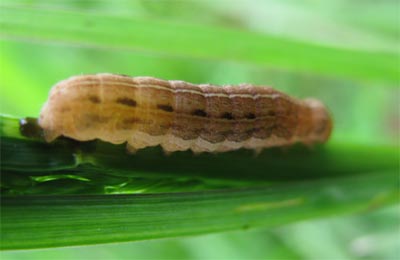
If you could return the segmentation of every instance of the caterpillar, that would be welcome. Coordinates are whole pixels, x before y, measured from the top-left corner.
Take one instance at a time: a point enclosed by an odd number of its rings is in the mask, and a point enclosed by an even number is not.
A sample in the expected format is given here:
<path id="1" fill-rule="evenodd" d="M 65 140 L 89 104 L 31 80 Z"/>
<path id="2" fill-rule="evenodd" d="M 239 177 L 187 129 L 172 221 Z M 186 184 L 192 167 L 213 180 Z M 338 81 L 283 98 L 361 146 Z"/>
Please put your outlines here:
<path id="1" fill-rule="evenodd" d="M 50 142 L 60 136 L 65 136 L 80 141 L 98 139 L 115 144 L 127 143 L 127 150 L 134 151 L 151 146 L 159 145 L 167 152 L 181 151 L 190 149 L 194 152 L 223 152 L 244 148 L 258 150 L 275 146 L 285 146 L 300 142 L 306 144 L 322 143 L 328 140 L 332 129 L 332 120 L 325 106 L 319 101 L 315 99 L 298 100 L 271 88 L 244 84 L 233 86 L 229 85 L 221 87 L 208 84 L 199 85 L 173 80 L 168 81 L 150 77 L 132 77 L 121 75 L 103 73 L 99 74 L 75 76 L 58 83 L 51 89 L 48 101 L 44 105 L 39 116 L 39 125 L 43 130 L 46 141 Z"/>

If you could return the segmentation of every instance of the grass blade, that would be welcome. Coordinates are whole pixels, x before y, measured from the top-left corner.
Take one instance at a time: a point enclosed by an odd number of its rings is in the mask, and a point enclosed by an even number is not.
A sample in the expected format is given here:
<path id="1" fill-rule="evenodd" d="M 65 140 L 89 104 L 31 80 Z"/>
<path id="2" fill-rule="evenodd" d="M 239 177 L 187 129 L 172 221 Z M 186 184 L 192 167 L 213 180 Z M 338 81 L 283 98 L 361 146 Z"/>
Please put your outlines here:
<path id="1" fill-rule="evenodd" d="M 53 143 L 49 144 L 39 139 L 27 139 L 20 135 L 18 125 L 18 119 L 3 117 L 0 132 L 3 137 L 1 147 L 4 152 L 2 155 L 1 166 L 4 171 L 3 176 L 19 176 L 24 179 L 28 176 L 66 175 L 73 174 L 94 182 L 100 178 L 96 176 L 103 175 L 121 178 L 120 183 L 125 183 L 127 178 L 143 178 L 155 180 L 167 179 L 186 180 L 197 180 L 205 182 L 220 182 L 244 186 L 281 181 L 334 177 L 351 175 L 374 171 L 389 171 L 398 169 L 398 147 L 389 146 L 346 144 L 333 143 L 325 146 L 317 146 L 311 149 L 300 145 L 285 149 L 267 149 L 257 156 L 251 150 L 241 150 L 227 153 L 213 154 L 205 153 L 198 155 L 193 155 L 190 151 L 184 152 L 176 152 L 167 157 L 159 147 L 150 148 L 139 151 L 134 155 L 128 154 L 124 145 L 114 145 L 100 141 L 84 142 L 76 142 L 69 139 L 60 139 Z M 171 187 L 171 191 L 175 190 L 179 185 Z M 80 181 L 75 185 L 83 185 Z M 50 182 L 47 185 L 56 185 Z M 29 189 L 31 184 L 27 183 Z"/>
<path id="2" fill-rule="evenodd" d="M 151 19 L 119 17 L 72 11 L 67 12 L 54 9 L 39 9 L 6 5 L 2 9 L 0 19 L 1 32 L 0 38 L 6 39 L 36 41 L 51 43 L 56 42 L 81 46 L 118 49 L 148 53 L 154 53 L 176 57 L 232 61 L 248 63 L 264 67 L 280 68 L 300 72 L 308 72 L 325 75 L 347 77 L 351 79 L 379 81 L 393 85 L 398 79 L 399 70 L 398 61 L 398 53 L 385 53 L 327 47 L 243 31 L 188 24 L 173 23 Z"/>
<path id="3" fill-rule="evenodd" d="M 277 185 L 266 188 L 235 189 L 220 191 L 139 195 L 68 196 L 40 196 L 2 197 L 1 232 L 1 249 L 21 249 L 129 241 L 169 237 L 261 227 L 270 227 L 304 219 L 354 212 L 360 212 L 384 205 L 397 202 L 398 194 L 395 172 L 378 172 L 363 176 L 338 178 L 334 180 L 315 180 Z"/>
<path id="4" fill-rule="evenodd" d="M 17 119 L 3 116 L 0 124 L 1 144 L 1 185 L 2 189 L 1 208 L 1 249 L 22 249 L 130 241 L 189 235 L 261 227 L 271 227 L 305 219 L 359 212 L 398 202 L 398 150 L 394 147 L 388 147 L 344 146 L 317 147 L 314 151 L 298 147 L 287 151 L 269 150 L 256 157 L 249 151 L 240 151 L 215 155 L 206 154 L 195 156 L 188 152 L 176 153 L 166 157 L 159 148 L 147 149 L 134 155 L 127 155 L 124 147 L 98 142 L 79 143 L 66 139 L 61 139 L 50 145 L 39 139 L 27 138 L 21 135 Z M 127 180 L 131 181 L 131 186 L 118 189 Z M 107 193 L 129 193 L 126 195 L 103 195 Z M 116 189 L 112 192 L 106 192 L 110 187 Z M 192 180 L 201 182 L 193 184 Z"/>

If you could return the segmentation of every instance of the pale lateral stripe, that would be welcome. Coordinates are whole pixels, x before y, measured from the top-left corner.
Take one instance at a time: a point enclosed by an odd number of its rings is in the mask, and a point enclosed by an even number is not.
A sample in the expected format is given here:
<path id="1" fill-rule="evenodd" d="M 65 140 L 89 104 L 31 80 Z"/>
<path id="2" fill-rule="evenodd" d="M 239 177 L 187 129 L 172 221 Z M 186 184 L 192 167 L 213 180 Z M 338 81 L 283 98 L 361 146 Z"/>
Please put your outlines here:
<path id="1" fill-rule="evenodd" d="M 225 140 L 217 143 L 212 143 L 200 137 L 188 140 L 185 140 L 179 137 L 169 134 L 158 136 L 148 135 L 150 134 L 140 131 L 136 131 L 130 138 L 127 138 L 128 145 L 128 150 L 138 150 L 150 146 L 154 146 L 161 145 L 166 151 L 175 150 L 183 151 L 189 149 L 195 152 L 202 152 L 206 151 L 210 152 L 214 151 L 219 152 L 228 151 L 241 148 L 254 149 L 277 146 L 288 145 L 304 141 L 301 138 L 294 136 L 290 139 L 281 138 L 273 135 L 267 139 L 260 139 L 252 137 L 244 141 L 237 142 Z M 313 137 L 311 141 L 321 141 L 320 138 Z"/>
<path id="2" fill-rule="evenodd" d="M 116 82 L 110 81 L 104 82 L 103 80 L 103 86 L 108 85 L 106 84 L 114 85 L 118 85 L 132 87 L 150 88 L 169 91 L 175 93 L 189 93 L 199 95 L 206 97 L 214 97 L 237 98 L 235 97 L 244 98 L 251 98 L 255 100 L 261 98 L 267 98 L 274 99 L 280 97 L 281 95 L 277 93 L 271 94 L 258 94 L 254 95 L 248 94 L 235 94 L 213 93 L 205 93 L 198 91 L 194 90 L 180 89 L 174 89 L 156 85 L 149 85 L 138 83 L 140 84 L 134 84 L 122 82 Z M 91 84 L 96 83 L 98 82 L 90 81 L 80 81 L 79 83 L 75 84 L 68 84 L 73 87 L 83 85 L 93 85 Z"/>

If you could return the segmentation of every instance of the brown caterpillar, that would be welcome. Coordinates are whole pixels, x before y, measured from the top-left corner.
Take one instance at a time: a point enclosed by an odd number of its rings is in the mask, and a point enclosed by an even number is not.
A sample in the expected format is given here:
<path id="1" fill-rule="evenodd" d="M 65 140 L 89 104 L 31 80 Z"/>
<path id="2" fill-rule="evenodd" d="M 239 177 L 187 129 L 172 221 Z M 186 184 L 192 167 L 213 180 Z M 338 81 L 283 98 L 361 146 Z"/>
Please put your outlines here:
<path id="1" fill-rule="evenodd" d="M 243 148 L 259 150 L 263 148 L 288 145 L 299 142 L 307 144 L 321 143 L 328 140 L 332 127 L 332 121 L 324 105 L 316 99 L 297 100 L 269 87 L 260 87 L 247 84 L 220 87 L 207 84 L 197 85 L 181 81 L 167 81 L 150 77 L 133 77 L 111 74 L 97 74 L 72 77 L 57 84 L 51 90 L 49 99 L 42 109 L 38 123 L 43 128 L 46 140 L 50 142 L 61 135 L 81 141 L 99 139 L 116 144 L 127 142 L 128 150 L 133 151 L 150 146 L 161 145 L 166 152 L 180 151 L 190 149 L 194 152 L 221 152 Z"/>

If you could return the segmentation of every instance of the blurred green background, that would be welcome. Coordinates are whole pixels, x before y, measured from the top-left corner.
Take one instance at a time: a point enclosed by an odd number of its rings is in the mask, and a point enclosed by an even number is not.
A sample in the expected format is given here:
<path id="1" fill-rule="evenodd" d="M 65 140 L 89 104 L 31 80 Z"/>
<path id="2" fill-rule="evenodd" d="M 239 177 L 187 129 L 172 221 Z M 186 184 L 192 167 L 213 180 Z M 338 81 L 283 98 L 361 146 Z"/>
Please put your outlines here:
<path id="1" fill-rule="evenodd" d="M 134 76 L 143 75 L 169 79 L 179 79 L 195 83 L 234 84 L 245 82 L 270 86 L 298 97 L 316 97 L 325 102 L 333 114 L 335 125 L 332 142 L 344 142 L 399 145 L 399 71 L 400 9 L 398 1 L 285 0 L 155 1 L 104 1 L 18 1 L 1 0 L 0 23 L 0 112 L 5 115 L 37 117 L 52 85 L 72 75 L 105 72 L 125 74 Z M 362 215 L 303 222 L 269 230 L 245 231 L 196 237 L 84 247 L 26 251 L 1 252 L 2 259 L 65 259 L 88 258 L 111 259 L 137 258 L 232 259 L 260 258 L 293 259 L 393 259 L 400 257 L 399 226 L 398 217 L 399 207 L 395 206 Z M 74 26 L 77 20 L 82 21 L 82 30 Z M 24 22 L 32 25 L 32 31 L 23 27 Z M 104 37 L 98 28 L 107 30 Z M 35 19 L 38 13 L 43 20 Z M 53 31 L 59 29 L 59 35 Z"/>

